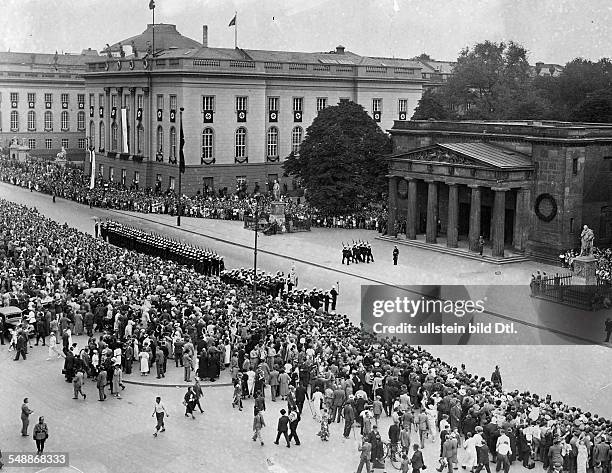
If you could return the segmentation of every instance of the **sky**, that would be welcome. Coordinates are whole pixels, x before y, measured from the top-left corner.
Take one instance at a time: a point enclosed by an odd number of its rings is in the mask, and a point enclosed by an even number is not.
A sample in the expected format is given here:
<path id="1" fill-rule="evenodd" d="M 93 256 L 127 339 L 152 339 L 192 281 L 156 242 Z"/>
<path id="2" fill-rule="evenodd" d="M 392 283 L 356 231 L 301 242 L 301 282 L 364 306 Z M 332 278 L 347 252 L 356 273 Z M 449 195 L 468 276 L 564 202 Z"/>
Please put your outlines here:
<path id="1" fill-rule="evenodd" d="M 425 53 L 438 60 L 455 60 L 462 48 L 485 40 L 500 41 L 513 40 L 527 47 L 530 63 L 541 62 L 563 64 L 577 57 L 595 60 L 612 55 L 612 0 L 156 0 L 155 22 L 176 24 L 179 32 L 198 41 L 202 41 L 202 25 L 208 25 L 209 47 L 234 47 L 234 28 L 227 26 L 237 11 L 238 46 L 242 48 L 295 51 L 330 51 L 341 44 L 348 50 L 361 55 L 408 58 Z M 86 48 L 101 50 L 107 42 L 112 44 L 144 31 L 151 18 L 148 0 L 0 0 L 0 51 L 55 53 L 78 52 Z"/>

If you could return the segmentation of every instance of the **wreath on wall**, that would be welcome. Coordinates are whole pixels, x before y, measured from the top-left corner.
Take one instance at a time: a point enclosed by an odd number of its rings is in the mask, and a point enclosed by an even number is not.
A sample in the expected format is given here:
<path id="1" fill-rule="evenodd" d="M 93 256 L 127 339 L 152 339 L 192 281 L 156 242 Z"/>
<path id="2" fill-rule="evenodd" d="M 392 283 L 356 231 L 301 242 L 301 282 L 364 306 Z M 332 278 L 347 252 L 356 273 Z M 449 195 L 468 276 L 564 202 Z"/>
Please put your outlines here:
<path id="1" fill-rule="evenodd" d="M 538 196 L 535 201 L 534 208 L 536 214 L 539 219 L 545 222 L 550 222 L 555 218 L 558 209 L 557 204 L 554 198 L 551 194 L 547 193 L 543 193 Z M 543 204 L 549 208 L 542 209 L 542 204 Z"/>

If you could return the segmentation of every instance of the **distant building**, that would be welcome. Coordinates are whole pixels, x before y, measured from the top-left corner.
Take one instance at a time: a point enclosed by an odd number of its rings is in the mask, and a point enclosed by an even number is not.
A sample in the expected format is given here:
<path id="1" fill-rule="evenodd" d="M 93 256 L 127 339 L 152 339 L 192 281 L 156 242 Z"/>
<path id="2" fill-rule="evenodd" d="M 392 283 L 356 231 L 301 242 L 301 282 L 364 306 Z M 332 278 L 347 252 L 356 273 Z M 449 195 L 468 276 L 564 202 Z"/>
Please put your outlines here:
<path id="1" fill-rule="evenodd" d="M 556 64 L 549 64 L 541 62 L 537 62 L 535 66 L 530 66 L 531 74 L 538 76 L 544 76 L 557 77 L 563 72 L 564 68 L 563 66 Z"/>
<path id="2" fill-rule="evenodd" d="M 262 189 L 277 179 L 291 191 L 293 183 L 283 175 L 282 162 L 291 153 L 298 153 L 308 127 L 321 109 L 347 99 L 361 104 L 384 129 L 390 128 L 396 119 L 409 120 L 422 94 L 423 83 L 422 64 L 414 60 L 359 56 L 339 45 L 334 51 L 309 53 L 208 47 L 208 31 L 204 26 L 201 44 L 180 34 L 174 25 L 155 25 L 155 57 L 152 56 L 153 43 L 152 24 L 143 33 L 110 46 L 111 57 L 100 57 L 89 63 L 85 75 L 88 114 L 87 135 L 95 138 L 97 154 L 97 171 L 107 179 L 137 181 L 143 186 L 154 187 L 158 181 L 164 190 L 177 186 L 180 108 L 184 106 L 183 121 L 187 170 L 183 178 L 185 193 L 194 193 L 206 186 L 235 192 L 237 184 L 246 182 L 249 192 L 258 184 Z M 129 47 L 134 43 L 138 58 Z"/>
<path id="3" fill-rule="evenodd" d="M 86 141 L 85 137 L 86 115 L 85 85 L 82 75 L 85 71 L 85 62 L 97 56 L 97 51 L 89 49 L 79 54 L 51 54 L 0 52 L 0 147 L 6 149 L 11 141 L 15 139 L 29 148 L 29 154 L 36 156 L 54 156 L 64 147 L 67 151 L 67 156 L 81 159 L 85 156 Z"/>
<path id="4" fill-rule="evenodd" d="M 406 222 L 407 239 L 417 239 L 417 234 L 425 234 L 424 241 L 435 244 L 440 238 L 451 248 L 462 245 L 478 252 L 478 238 L 482 235 L 492 247 L 493 257 L 503 257 L 507 248 L 536 259 L 558 262 L 560 250 L 579 247 L 580 235 L 584 223 L 593 229 L 596 236 L 595 245 L 605 247 L 612 245 L 612 125 L 553 122 L 520 121 L 498 122 L 476 121 L 451 122 L 443 121 L 396 121 L 392 129 L 393 153 L 389 159 L 389 220 Z"/>

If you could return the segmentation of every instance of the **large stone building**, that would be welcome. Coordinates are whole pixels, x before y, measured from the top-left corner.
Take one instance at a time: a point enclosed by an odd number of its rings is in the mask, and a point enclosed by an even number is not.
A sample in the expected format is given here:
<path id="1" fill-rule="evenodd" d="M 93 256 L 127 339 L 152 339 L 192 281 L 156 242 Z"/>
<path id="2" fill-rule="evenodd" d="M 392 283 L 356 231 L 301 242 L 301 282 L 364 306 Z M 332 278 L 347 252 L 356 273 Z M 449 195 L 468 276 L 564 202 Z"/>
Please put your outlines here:
<path id="1" fill-rule="evenodd" d="M 79 54 L 49 54 L 4 52 L 0 53 L 0 147 L 6 150 L 14 138 L 29 148 L 30 155 L 55 156 L 63 146 L 69 155 L 77 155 L 80 159 L 84 158 L 86 143 L 85 137 L 86 117 L 85 90 L 83 77 L 86 61 L 98 55 L 96 51 L 86 50 Z"/>
<path id="2" fill-rule="evenodd" d="M 504 249 L 511 249 L 536 259 L 558 261 L 560 250 L 579 247 L 580 233 L 585 224 L 594 230 L 596 236 L 595 245 L 608 246 L 612 243 L 612 125 L 551 122 L 492 122 L 396 121 L 391 131 L 394 151 L 390 158 L 389 185 L 389 220 L 406 222 L 406 238 L 415 240 L 418 234 L 425 234 L 425 242 L 433 243 L 445 242 L 447 247 L 467 246 L 472 251 L 478 251 L 478 240 L 481 235 L 491 244 L 493 257 L 504 257 Z"/>
<path id="3" fill-rule="evenodd" d="M 238 182 L 246 182 L 250 191 L 257 182 L 262 187 L 277 178 L 291 189 L 292 184 L 283 176 L 282 161 L 291 153 L 297 153 L 308 127 L 321 109 L 347 99 L 361 104 L 385 130 L 395 121 L 410 119 L 422 93 L 423 80 L 420 63 L 410 60 L 358 56 L 339 46 L 330 52 L 311 53 L 220 48 L 208 47 L 205 26 L 201 45 L 179 34 L 174 25 L 155 25 L 155 57 L 143 53 L 153 48 L 152 26 L 143 33 L 110 46 L 113 56 L 90 62 L 85 77 L 87 93 L 88 135 L 95 138 L 97 172 L 105 177 L 152 187 L 159 181 L 163 189 L 176 186 L 180 109 L 184 107 L 183 120 L 185 143 L 186 172 L 183 177 L 185 193 L 193 193 L 207 186 L 233 192 Z M 124 58 L 116 53 L 121 47 Z"/>

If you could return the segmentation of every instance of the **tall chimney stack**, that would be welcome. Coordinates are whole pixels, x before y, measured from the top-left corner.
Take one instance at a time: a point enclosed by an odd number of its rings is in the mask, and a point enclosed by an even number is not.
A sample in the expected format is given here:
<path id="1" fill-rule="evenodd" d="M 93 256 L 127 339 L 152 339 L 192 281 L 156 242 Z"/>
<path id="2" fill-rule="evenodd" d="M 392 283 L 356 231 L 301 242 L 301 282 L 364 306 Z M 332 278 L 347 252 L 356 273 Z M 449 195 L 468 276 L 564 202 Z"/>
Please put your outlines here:
<path id="1" fill-rule="evenodd" d="M 202 43 L 204 47 L 208 47 L 208 27 L 207 25 L 203 25 L 203 30 Z"/>

